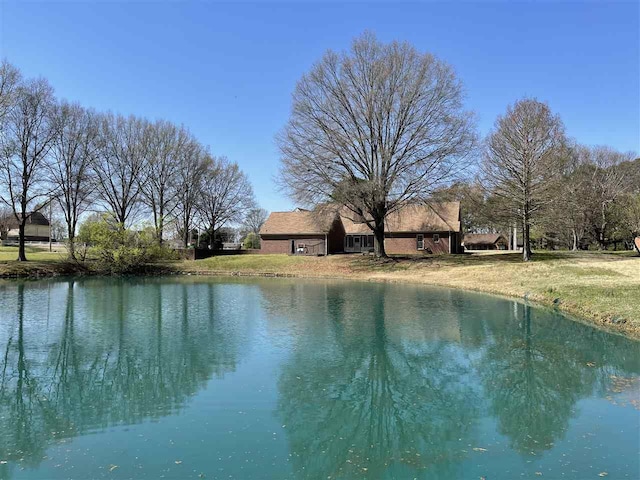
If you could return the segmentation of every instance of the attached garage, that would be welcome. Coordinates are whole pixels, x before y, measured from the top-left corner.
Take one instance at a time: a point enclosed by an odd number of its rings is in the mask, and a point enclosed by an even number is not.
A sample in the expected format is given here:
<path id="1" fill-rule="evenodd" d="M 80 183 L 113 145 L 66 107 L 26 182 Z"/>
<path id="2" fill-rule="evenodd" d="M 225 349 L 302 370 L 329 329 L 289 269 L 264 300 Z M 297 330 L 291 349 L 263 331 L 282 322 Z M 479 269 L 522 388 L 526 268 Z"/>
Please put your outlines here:
<path id="1" fill-rule="evenodd" d="M 260 231 L 261 243 L 261 252 L 271 254 L 310 255 L 326 255 L 343 251 L 344 230 L 337 215 L 320 215 L 307 210 L 298 209 L 292 212 L 272 212 Z"/>

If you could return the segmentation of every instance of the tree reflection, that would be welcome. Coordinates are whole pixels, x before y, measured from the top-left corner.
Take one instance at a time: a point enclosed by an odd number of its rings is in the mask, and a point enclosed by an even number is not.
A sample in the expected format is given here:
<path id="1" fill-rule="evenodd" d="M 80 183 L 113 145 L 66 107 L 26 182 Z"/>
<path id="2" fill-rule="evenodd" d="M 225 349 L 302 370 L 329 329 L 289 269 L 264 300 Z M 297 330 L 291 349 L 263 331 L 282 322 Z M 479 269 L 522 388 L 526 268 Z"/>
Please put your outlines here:
<path id="1" fill-rule="evenodd" d="M 632 371 L 638 372 L 637 358 L 634 366 L 631 353 L 635 350 L 633 343 L 621 337 L 614 337 L 574 322 L 568 322 L 555 315 L 520 304 L 514 304 L 515 311 L 511 318 L 507 315 L 497 316 L 485 323 L 492 335 L 479 366 L 491 412 L 497 418 L 499 431 L 508 437 L 513 448 L 522 453 L 538 453 L 551 448 L 555 442 L 563 437 L 568 428 L 570 419 L 576 414 L 576 404 L 580 399 L 592 394 L 595 386 L 610 383 L 611 372 Z"/>
<path id="2" fill-rule="evenodd" d="M 386 475 L 398 478 L 448 472 L 455 468 L 455 459 L 465 454 L 458 439 L 472 437 L 478 410 L 477 398 L 473 389 L 465 379 L 469 370 L 463 358 L 455 355 L 449 343 L 440 340 L 416 342 L 394 335 L 394 329 L 389 327 L 390 318 L 383 287 L 377 290 L 365 301 L 337 286 L 327 294 L 328 336 L 313 343 L 302 343 L 284 368 L 279 382 L 280 398 L 278 410 L 290 439 L 296 478 L 381 478 Z M 308 328 L 316 329 L 318 318 L 312 315 Z M 402 312 L 396 311 L 396 317 L 403 316 Z"/>
<path id="3" fill-rule="evenodd" d="M 264 296 L 272 325 L 289 325 L 294 351 L 279 377 L 279 415 L 286 426 L 296 478 L 461 478 L 475 447 L 496 441 L 491 422 L 480 422 L 483 417 L 494 417 L 499 432 L 508 438 L 512 449 L 522 453 L 542 453 L 563 437 L 580 399 L 606 392 L 612 375 L 638 375 L 640 364 L 635 343 L 565 319 L 556 314 L 517 303 L 457 292 L 418 291 L 406 286 L 312 286 L 280 284 L 276 294 L 265 288 Z M 494 444 L 492 452 L 502 450 Z"/>
<path id="4" fill-rule="evenodd" d="M 52 304 L 61 297 L 65 300 L 46 323 L 37 308 L 43 304 L 43 290 L 37 292 L 37 298 L 25 302 L 25 284 L 19 283 L 15 288 L 15 323 L 7 310 L 2 316 L 9 315 L 1 333 L 2 355 L 0 366 L 0 460 L 20 460 L 22 465 L 38 465 L 51 442 L 119 424 L 130 424 L 166 415 L 178 409 L 212 377 L 234 369 L 237 357 L 239 325 L 223 311 L 216 308 L 217 290 L 211 285 L 184 286 L 179 284 L 168 284 L 158 280 L 134 282 L 117 280 L 68 281 L 62 294 L 59 282 L 50 294 L 54 296 Z M 137 310 L 131 308 L 133 304 L 144 307 Z M 9 473 L 0 469 L 0 478 Z"/>

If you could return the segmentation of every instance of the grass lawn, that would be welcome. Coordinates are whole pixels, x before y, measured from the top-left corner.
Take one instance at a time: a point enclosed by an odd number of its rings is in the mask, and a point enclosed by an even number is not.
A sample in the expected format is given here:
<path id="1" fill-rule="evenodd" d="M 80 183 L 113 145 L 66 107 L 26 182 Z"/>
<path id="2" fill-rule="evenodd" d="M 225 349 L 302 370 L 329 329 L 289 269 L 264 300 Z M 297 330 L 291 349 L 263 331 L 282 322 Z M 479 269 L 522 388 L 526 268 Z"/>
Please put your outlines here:
<path id="1" fill-rule="evenodd" d="M 10 246 L 0 246 L 0 277 L 44 276 L 49 276 L 59 274 L 66 273 L 67 269 L 66 262 L 66 252 L 49 252 L 48 248 L 26 247 L 26 255 L 29 262 L 17 262 L 18 252 L 18 247 Z"/>
<path id="2" fill-rule="evenodd" d="M 60 260 L 66 258 L 66 251 L 64 252 L 57 251 L 49 252 L 48 248 L 44 248 L 27 246 L 25 249 L 27 258 L 28 260 L 39 261 L 43 261 Z M 0 246 L 0 262 L 8 262 L 15 261 L 18 256 L 18 246 Z"/>
<path id="3" fill-rule="evenodd" d="M 179 267 L 187 272 L 217 274 L 280 275 L 310 277 L 352 278 L 362 280 L 422 283 L 460 288 L 528 299 L 547 305 L 551 305 L 597 324 L 640 338 L 640 258 L 631 252 L 536 252 L 533 262 L 523 263 L 518 253 L 483 253 L 464 255 L 417 257 L 398 257 L 382 262 L 367 256 L 355 255 L 338 255 L 326 257 L 296 257 L 284 255 L 261 255 L 221 256 L 193 262 L 182 262 Z"/>

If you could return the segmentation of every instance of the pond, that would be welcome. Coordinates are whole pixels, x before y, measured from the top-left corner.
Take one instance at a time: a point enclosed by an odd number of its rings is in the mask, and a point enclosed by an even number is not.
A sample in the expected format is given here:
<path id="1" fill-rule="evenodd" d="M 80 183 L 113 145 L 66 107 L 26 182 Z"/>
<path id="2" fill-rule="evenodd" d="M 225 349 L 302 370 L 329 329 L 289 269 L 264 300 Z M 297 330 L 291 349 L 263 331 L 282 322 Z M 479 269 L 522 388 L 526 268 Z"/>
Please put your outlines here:
<path id="1" fill-rule="evenodd" d="M 640 343 L 574 322 L 552 311 L 486 295 L 409 285 L 271 279 L 249 280 L 175 277 L 159 278 L 56 280 L 0 283 L 0 479 L 66 478 L 409 479 L 622 478 L 638 479 L 640 469 Z"/>

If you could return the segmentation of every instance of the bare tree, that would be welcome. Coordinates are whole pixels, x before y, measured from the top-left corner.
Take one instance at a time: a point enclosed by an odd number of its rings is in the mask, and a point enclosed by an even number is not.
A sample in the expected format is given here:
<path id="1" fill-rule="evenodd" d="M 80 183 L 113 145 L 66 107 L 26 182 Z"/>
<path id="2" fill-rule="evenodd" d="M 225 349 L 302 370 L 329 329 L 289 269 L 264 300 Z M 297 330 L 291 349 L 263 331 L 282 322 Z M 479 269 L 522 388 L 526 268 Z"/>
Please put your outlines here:
<path id="1" fill-rule="evenodd" d="M 591 148 L 583 147 L 580 151 L 581 162 L 590 173 L 588 180 L 589 187 L 587 190 L 589 198 L 584 200 L 593 204 L 591 223 L 600 249 L 606 248 L 608 231 L 611 222 L 612 208 L 617 199 L 627 191 L 627 185 L 624 171 L 618 168 L 620 164 L 633 158 L 633 154 L 619 152 L 607 146 L 597 146 Z"/>
<path id="2" fill-rule="evenodd" d="M 292 198 L 303 205 L 314 206 L 327 201 L 343 205 L 357 218 L 363 220 L 374 233 L 375 256 L 386 256 L 384 248 L 384 221 L 387 216 L 407 203 L 425 200 L 431 192 L 453 180 L 464 167 L 474 144 L 475 137 L 472 116 L 462 108 L 462 86 L 451 67 L 431 54 L 419 52 L 407 43 L 382 44 L 371 34 L 366 33 L 354 41 L 350 52 L 339 54 L 330 51 L 298 82 L 293 97 L 292 112 L 288 123 L 278 138 L 281 155 L 281 182 Z"/>
<path id="3" fill-rule="evenodd" d="M 199 212 L 212 240 L 219 229 L 233 222 L 241 222 L 247 212 L 255 206 L 255 202 L 252 187 L 246 175 L 242 172 L 237 164 L 229 161 L 226 157 L 214 158 L 204 174 L 204 183 L 198 206 Z"/>
<path id="4" fill-rule="evenodd" d="M 565 157 L 562 163 L 564 170 L 557 172 L 559 176 L 547 194 L 550 198 L 550 202 L 539 222 L 544 237 L 552 242 L 559 242 L 575 251 L 583 244 L 589 230 L 588 213 L 590 202 L 589 198 L 590 194 L 589 189 L 590 174 L 581 162 L 578 154 L 580 147 L 569 144 L 565 150 Z"/>
<path id="5" fill-rule="evenodd" d="M 51 191 L 46 168 L 50 152 L 56 136 L 55 127 L 50 120 L 55 104 L 53 89 L 45 79 L 37 79 L 24 82 L 16 90 L 15 103 L 7 114 L 4 124 L 1 149 L 2 163 L 0 170 L 0 185 L 7 195 L 1 199 L 11 209 L 19 228 L 19 244 L 18 261 L 26 261 L 25 248 L 25 226 L 31 214 L 44 207 L 50 199 Z"/>
<path id="6" fill-rule="evenodd" d="M 61 102 L 55 109 L 53 120 L 56 126 L 56 136 L 52 151 L 55 161 L 50 164 L 51 179 L 55 186 L 57 199 L 64 217 L 69 253 L 70 257 L 75 259 L 75 239 L 79 216 L 89 208 L 94 197 L 93 192 L 95 186 L 92 169 L 92 165 L 97 161 L 99 119 L 95 113 L 76 104 Z"/>
<path id="7" fill-rule="evenodd" d="M 9 120 L 8 116 L 12 109 L 16 108 L 17 103 L 16 98 L 16 94 L 21 81 L 21 75 L 18 69 L 4 59 L 0 65 L 0 147 L 5 151 L 1 152 L 4 162 L 4 157 L 11 154 L 11 150 L 15 147 L 14 141 L 9 136 Z M 8 193 L 0 190 L 0 200 Z M 9 220 L 7 215 L 4 215 L 5 225 Z M 13 213 L 9 216 L 13 219 Z M 8 200 L 2 202 L 5 204 Z"/>
<path id="8" fill-rule="evenodd" d="M 552 193 L 563 169 L 562 154 L 565 143 L 564 127 L 559 117 L 552 114 L 548 106 L 534 99 L 523 99 L 508 108 L 506 114 L 498 117 L 493 130 L 487 138 L 483 167 L 485 186 L 494 194 L 506 200 L 505 206 L 509 209 L 508 213 L 512 218 L 520 220 L 523 234 L 523 260 L 528 261 L 531 257 L 530 234 L 531 223 L 539 217 L 543 210 L 553 199 Z"/>
<path id="9" fill-rule="evenodd" d="M 632 246 L 635 237 L 640 237 L 640 194 L 627 194 L 622 198 L 621 205 L 622 222 L 629 235 Z"/>
<path id="10" fill-rule="evenodd" d="M 251 232 L 257 234 L 259 233 L 260 229 L 267 219 L 268 215 L 268 211 L 262 208 L 253 208 L 246 215 L 243 223 L 245 228 L 247 232 Z"/>
<path id="11" fill-rule="evenodd" d="M 0 64 L 0 135 L 4 130 L 4 121 L 10 110 L 15 106 L 16 100 L 15 96 L 18 87 L 21 81 L 21 75 L 18 69 L 4 59 Z"/>
<path id="12" fill-rule="evenodd" d="M 148 121 L 132 116 L 126 117 L 109 113 L 102 117 L 100 129 L 100 146 L 98 158 L 94 163 L 94 170 L 96 177 L 96 183 L 99 195 L 114 216 L 115 220 L 124 227 L 135 215 L 139 206 L 140 188 L 146 181 L 144 177 L 147 153 L 144 148 L 147 144 L 144 137 L 147 133 Z"/>
<path id="13" fill-rule="evenodd" d="M 147 165 L 147 172 L 143 181 L 140 186 L 143 202 L 152 212 L 158 242 L 162 243 L 166 220 L 176 207 L 176 197 L 178 193 L 176 186 L 177 171 L 182 168 L 180 160 L 181 152 L 189 140 L 189 135 L 185 128 L 178 127 L 166 121 L 156 121 L 150 128 L 148 138 L 149 146 L 147 150 L 149 154 Z"/>
<path id="14" fill-rule="evenodd" d="M 571 247 L 573 251 L 577 251 L 588 230 L 588 220 L 585 207 L 589 200 L 585 198 L 585 193 L 589 191 L 588 184 L 588 178 L 584 169 L 579 164 L 576 168 L 575 164 L 570 172 L 564 179 L 561 196 L 558 200 L 558 209 L 561 215 L 565 218 L 571 234 Z"/>
<path id="15" fill-rule="evenodd" d="M 201 198 L 205 173 L 212 162 L 211 158 L 200 144 L 191 136 L 180 150 L 178 156 L 180 167 L 176 176 L 176 207 L 173 214 L 177 222 L 178 232 L 182 239 L 184 248 L 188 246 L 190 241 L 190 234 L 195 225 L 195 221 L 197 213 L 197 205 Z"/>
<path id="16" fill-rule="evenodd" d="M 5 205 L 0 203 L 0 240 L 6 240 L 8 233 L 14 223 L 12 210 Z"/>

